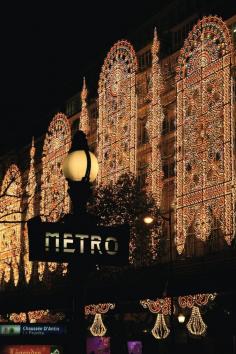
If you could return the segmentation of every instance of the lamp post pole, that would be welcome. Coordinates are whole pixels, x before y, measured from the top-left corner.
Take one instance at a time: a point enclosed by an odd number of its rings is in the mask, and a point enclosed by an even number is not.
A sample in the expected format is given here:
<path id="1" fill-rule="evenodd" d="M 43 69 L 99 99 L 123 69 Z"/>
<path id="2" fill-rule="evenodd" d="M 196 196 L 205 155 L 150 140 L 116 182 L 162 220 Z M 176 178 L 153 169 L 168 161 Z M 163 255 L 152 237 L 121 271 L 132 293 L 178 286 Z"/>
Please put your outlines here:
<path id="1" fill-rule="evenodd" d="M 93 221 L 91 216 L 87 212 L 87 203 L 91 193 L 91 175 L 96 178 L 98 167 L 96 158 L 89 151 L 86 135 L 82 131 L 78 130 L 73 137 L 71 149 L 63 164 L 63 172 L 68 182 L 68 193 L 70 197 L 72 205 L 72 214 L 68 215 L 64 220 L 65 223 L 69 223 L 71 225 L 78 225 L 87 227 Z M 69 347 L 69 353 L 86 354 L 86 328 L 84 308 L 85 304 L 85 288 L 89 273 L 95 268 L 83 261 L 78 262 L 78 264 L 76 259 L 69 263 L 69 270 L 71 286 L 73 293 L 71 333 Z M 85 158 L 85 161 L 81 161 Z"/>
<path id="2" fill-rule="evenodd" d="M 170 293 L 170 311 L 171 311 L 170 315 L 170 319 L 171 339 L 171 352 L 174 352 L 175 341 L 174 324 L 174 308 L 173 293 L 173 289 L 171 289 L 173 278 L 173 261 L 172 242 L 172 232 L 171 228 L 172 220 L 171 215 L 171 211 L 170 209 L 168 217 L 165 217 L 159 210 L 158 215 L 161 219 L 168 222 L 169 242 L 169 273 Z"/>

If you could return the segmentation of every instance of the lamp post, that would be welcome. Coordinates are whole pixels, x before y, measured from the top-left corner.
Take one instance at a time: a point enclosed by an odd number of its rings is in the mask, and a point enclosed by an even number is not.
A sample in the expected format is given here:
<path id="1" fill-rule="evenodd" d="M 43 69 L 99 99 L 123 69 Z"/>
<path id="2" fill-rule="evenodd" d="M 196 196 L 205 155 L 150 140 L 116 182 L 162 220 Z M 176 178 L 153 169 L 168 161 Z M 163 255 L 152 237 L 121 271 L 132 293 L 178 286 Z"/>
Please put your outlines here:
<path id="1" fill-rule="evenodd" d="M 173 262 L 172 241 L 172 235 L 171 224 L 172 222 L 171 213 L 172 208 L 168 213 L 168 217 L 166 217 L 164 212 L 163 214 L 159 208 L 155 217 L 154 217 L 147 215 L 145 216 L 143 220 L 146 224 L 150 224 L 154 222 L 154 219 L 158 228 L 162 228 L 163 224 L 164 221 L 168 222 L 169 242 L 169 279 L 168 279 L 172 286 L 173 274 Z M 174 305 L 172 293 L 173 290 L 170 289 L 171 312 L 170 317 L 171 337 L 171 351 L 175 350 L 174 349 L 175 340 L 174 333 L 174 322 L 173 324 L 174 318 Z M 164 292 L 165 294 L 167 289 L 165 289 Z"/>
<path id="2" fill-rule="evenodd" d="M 72 141 L 72 145 L 68 155 L 64 160 L 62 170 L 68 182 L 68 191 L 72 204 L 72 214 L 66 217 L 63 221 L 75 225 L 85 226 L 94 221 L 87 212 L 87 203 L 91 193 L 91 184 L 96 178 L 98 171 L 98 163 L 94 154 L 89 151 L 86 135 L 80 130 L 75 133 Z M 86 330 L 84 308 L 85 302 L 84 295 L 85 287 L 89 272 L 92 270 L 92 266 L 81 260 L 78 265 L 76 260 L 69 264 L 69 269 L 70 279 L 72 283 L 73 295 L 73 307 L 71 336 L 71 340 L 69 344 L 69 353 L 86 354 Z"/>

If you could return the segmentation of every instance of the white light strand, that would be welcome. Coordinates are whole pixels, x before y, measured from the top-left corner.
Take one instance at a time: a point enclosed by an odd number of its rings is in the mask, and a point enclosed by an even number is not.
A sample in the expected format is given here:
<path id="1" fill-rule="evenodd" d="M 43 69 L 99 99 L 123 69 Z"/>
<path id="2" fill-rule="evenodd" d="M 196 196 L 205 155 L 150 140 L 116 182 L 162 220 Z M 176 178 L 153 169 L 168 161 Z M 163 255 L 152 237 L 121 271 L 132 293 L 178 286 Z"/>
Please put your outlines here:
<path id="1" fill-rule="evenodd" d="M 34 138 L 32 138 L 32 143 L 30 151 L 30 166 L 29 171 L 28 180 L 26 188 L 26 191 L 28 195 L 27 217 L 27 221 L 28 220 L 34 217 L 34 203 L 35 199 L 36 181 L 36 177 L 34 163 L 35 149 L 34 142 Z M 29 245 L 28 234 L 28 230 L 26 227 L 24 231 L 24 235 L 25 249 L 26 251 L 24 255 L 24 269 L 25 279 L 28 284 L 30 280 L 32 273 L 32 263 L 29 259 Z"/>
<path id="2" fill-rule="evenodd" d="M 207 326 L 204 322 L 201 316 L 201 314 L 198 306 L 193 306 L 190 318 L 186 326 L 189 332 L 194 335 L 200 336 L 204 334 L 206 332 Z"/>
<path id="3" fill-rule="evenodd" d="M 90 127 L 89 126 L 89 119 L 87 105 L 87 101 L 86 103 L 88 93 L 86 85 L 85 77 L 83 80 L 83 87 L 81 93 L 81 98 L 82 106 L 80 118 L 80 124 L 79 126 L 80 128 L 86 135 L 89 134 Z"/>
<path id="4" fill-rule="evenodd" d="M 107 329 L 104 324 L 102 320 L 102 315 L 100 313 L 96 313 L 94 319 L 92 326 L 90 327 L 90 331 L 93 336 L 97 336 L 101 337 L 104 336 L 107 330 Z"/>
<path id="5" fill-rule="evenodd" d="M 159 313 L 157 316 L 155 324 L 151 332 L 153 336 L 157 339 L 164 339 L 169 335 L 170 331 L 166 324 L 165 320 L 164 315 Z"/>

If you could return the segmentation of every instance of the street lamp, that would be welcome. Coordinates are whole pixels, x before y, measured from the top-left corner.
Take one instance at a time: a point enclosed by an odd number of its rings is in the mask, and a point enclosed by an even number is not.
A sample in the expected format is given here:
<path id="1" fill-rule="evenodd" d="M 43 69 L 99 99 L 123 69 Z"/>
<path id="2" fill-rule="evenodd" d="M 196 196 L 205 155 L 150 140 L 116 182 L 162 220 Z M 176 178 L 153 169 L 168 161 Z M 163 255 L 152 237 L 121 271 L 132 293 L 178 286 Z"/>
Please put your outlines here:
<path id="1" fill-rule="evenodd" d="M 172 242 L 172 234 L 171 225 L 172 221 L 171 216 L 171 208 L 168 214 L 168 217 L 166 217 L 164 212 L 163 214 L 159 208 L 155 216 L 147 215 L 143 218 L 144 223 L 148 225 L 152 224 L 154 221 L 158 229 L 162 229 L 164 221 L 168 222 L 169 242 L 169 257 L 170 255 L 169 262 L 169 281 L 172 287 L 173 273 L 173 263 Z M 174 316 L 173 318 L 174 312 L 174 303 L 173 299 L 172 290 L 170 290 L 171 310 L 170 318 L 171 334 L 171 344 L 172 350 L 174 347 L 174 341 L 175 343 L 174 334 Z M 165 294 L 167 289 L 165 289 L 164 292 Z"/>
<path id="2" fill-rule="evenodd" d="M 93 153 L 89 151 L 88 143 L 84 132 L 80 130 L 74 134 L 71 148 L 68 154 L 63 163 L 62 169 L 63 173 L 67 180 L 69 188 L 68 193 L 71 199 L 73 208 L 73 214 L 78 215 L 82 213 L 86 213 L 86 208 L 87 204 L 91 191 L 91 183 L 96 179 L 98 172 L 98 163 L 97 159 Z"/>
<path id="3" fill-rule="evenodd" d="M 73 214 L 63 221 L 67 222 L 71 225 L 80 225 L 80 227 L 86 226 L 93 221 L 92 217 L 87 212 L 87 206 L 88 200 L 91 194 L 91 189 L 92 183 L 96 178 L 98 171 L 98 162 L 94 154 L 90 152 L 85 134 L 80 130 L 74 134 L 71 148 L 63 163 L 62 170 L 68 182 L 68 191 L 72 204 L 72 208 Z M 74 353 L 75 349 L 78 354 L 86 354 L 86 327 L 84 310 L 85 302 L 84 295 L 85 287 L 88 277 L 89 272 L 92 270 L 92 266 L 83 261 L 78 262 L 76 261 L 69 263 L 70 269 L 70 277 L 73 288 L 73 303 L 72 326 L 71 332 L 72 336 L 70 345 L 70 353 Z"/>
<path id="4" fill-rule="evenodd" d="M 178 322 L 182 324 L 183 323 L 185 322 L 185 315 L 183 313 L 179 313 L 178 318 Z"/>

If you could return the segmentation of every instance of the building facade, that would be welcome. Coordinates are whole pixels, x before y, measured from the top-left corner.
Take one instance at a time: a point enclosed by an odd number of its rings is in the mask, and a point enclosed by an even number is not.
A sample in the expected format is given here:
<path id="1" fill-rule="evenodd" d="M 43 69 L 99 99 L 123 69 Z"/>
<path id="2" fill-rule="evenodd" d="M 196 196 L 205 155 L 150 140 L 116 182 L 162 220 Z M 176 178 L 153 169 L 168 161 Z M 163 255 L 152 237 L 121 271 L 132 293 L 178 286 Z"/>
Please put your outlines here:
<path id="1" fill-rule="evenodd" d="M 110 183 L 115 184 L 124 173 L 132 173 L 138 180 L 140 189 L 152 194 L 157 206 L 168 221 L 163 223 L 163 234 L 169 250 L 162 255 L 157 252 L 156 265 L 171 262 L 173 268 L 179 261 L 191 268 L 189 260 L 201 257 L 211 260 L 215 254 L 223 254 L 228 259 L 228 252 L 233 252 L 235 241 L 235 141 L 236 85 L 236 15 L 224 21 L 220 17 L 208 15 L 200 19 L 191 17 L 180 26 L 172 30 L 173 48 L 183 47 L 167 56 L 161 54 L 162 43 L 155 28 L 153 40 L 137 52 L 129 41 L 121 40 L 115 43 L 107 54 L 100 72 L 97 97 L 89 99 L 85 78 L 80 96 L 76 95 L 67 102 L 66 112 L 55 114 L 45 136 L 32 141 L 31 146 L 23 149 L 20 158 L 11 155 L 3 157 L 0 208 L 0 291 L 2 300 L 10 298 L 10 305 L 0 310 L 2 322 L 23 323 L 47 322 L 52 323 L 63 321 L 70 317 L 71 306 L 60 300 L 53 305 L 49 301 L 47 310 L 42 300 L 44 287 L 52 292 L 54 287 L 60 289 L 67 284 L 68 269 L 67 264 L 39 262 L 30 262 L 26 221 L 35 216 L 40 216 L 43 221 L 55 222 L 69 212 L 70 204 L 67 194 L 67 183 L 61 171 L 61 165 L 70 148 L 72 136 L 76 130 L 81 129 L 87 134 L 91 149 L 97 155 L 99 164 L 98 188 Z M 157 291 L 156 300 L 144 300 L 142 292 L 136 294 L 141 313 L 136 321 L 131 309 L 121 310 L 123 318 L 137 342 L 143 341 L 143 353 L 165 352 L 166 338 L 170 338 L 170 328 L 176 321 L 177 314 L 186 311 L 191 314 L 187 326 L 191 339 L 179 337 L 179 347 L 183 350 L 194 341 L 194 335 L 198 338 L 206 334 L 206 326 L 202 318 L 200 310 L 218 298 L 211 284 L 205 293 L 186 292 L 188 288 L 168 290 L 166 298 L 164 289 L 158 291 L 155 285 L 149 298 Z M 105 335 L 101 316 L 113 307 L 88 308 L 86 314 L 96 316 L 91 333 L 95 336 Z M 150 322 L 145 309 L 156 315 L 156 322 L 151 332 L 154 338 L 162 343 L 157 345 L 143 338 L 148 330 L 142 328 L 140 338 L 136 338 L 140 322 Z M 36 296 L 34 304 L 21 306 L 14 303 L 17 294 L 27 294 L 27 290 Z M 227 340 L 229 354 L 235 350 L 235 332 L 230 330 L 230 335 Z M 222 298 L 229 296 L 233 290 L 222 285 Z M 151 273 L 157 280 L 161 273 L 146 269 L 147 279 Z M 140 349 L 129 349 L 141 354 L 141 344 L 134 344 Z M 123 294 L 120 299 L 122 303 L 131 298 Z M 176 308 L 173 315 L 173 300 Z M 201 284 L 195 290 L 200 291 Z M 109 299 L 109 292 L 105 298 Z"/>

